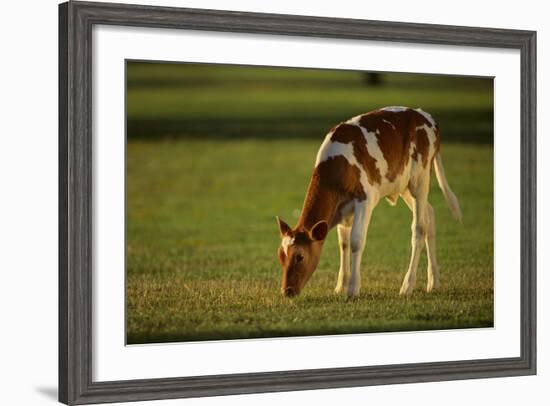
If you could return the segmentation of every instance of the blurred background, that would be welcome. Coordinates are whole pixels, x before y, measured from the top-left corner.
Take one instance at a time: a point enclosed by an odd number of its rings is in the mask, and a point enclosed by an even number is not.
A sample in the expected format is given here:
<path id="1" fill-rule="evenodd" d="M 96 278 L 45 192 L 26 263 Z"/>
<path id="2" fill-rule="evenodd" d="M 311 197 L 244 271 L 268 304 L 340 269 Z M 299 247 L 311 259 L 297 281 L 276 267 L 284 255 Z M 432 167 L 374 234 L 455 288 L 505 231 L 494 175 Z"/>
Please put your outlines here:
<path id="1" fill-rule="evenodd" d="M 445 130 L 444 141 L 492 143 L 493 103 L 493 79 L 455 76 L 358 72 L 333 70 L 212 65 L 149 63 L 129 62 L 127 72 L 128 98 L 128 138 L 157 139 L 161 137 L 230 138 L 320 138 L 335 124 L 351 116 L 384 106 L 399 105 L 414 107 L 420 106 L 434 115 Z"/>
<path id="2" fill-rule="evenodd" d="M 493 78 L 217 65 L 127 62 L 127 340 L 132 343 L 453 328 L 493 326 Z M 374 212 L 362 265 L 363 287 L 361 298 L 351 302 L 333 295 L 339 260 L 335 232 L 330 233 L 318 269 L 302 295 L 292 302 L 279 297 L 280 272 L 276 254 L 279 238 L 275 218 L 277 214 L 293 225 L 298 218 L 319 146 L 330 127 L 353 116 L 391 104 L 418 107 L 432 114 L 441 127 L 443 157 L 449 182 L 460 200 L 464 214 L 463 227 L 453 222 L 434 179 L 429 199 L 436 211 L 438 254 L 442 277 L 442 291 L 432 295 L 425 294 L 425 253 L 419 266 L 416 293 L 406 302 L 397 295 L 410 255 L 410 212 L 401 201 L 395 209 L 382 202 Z"/>

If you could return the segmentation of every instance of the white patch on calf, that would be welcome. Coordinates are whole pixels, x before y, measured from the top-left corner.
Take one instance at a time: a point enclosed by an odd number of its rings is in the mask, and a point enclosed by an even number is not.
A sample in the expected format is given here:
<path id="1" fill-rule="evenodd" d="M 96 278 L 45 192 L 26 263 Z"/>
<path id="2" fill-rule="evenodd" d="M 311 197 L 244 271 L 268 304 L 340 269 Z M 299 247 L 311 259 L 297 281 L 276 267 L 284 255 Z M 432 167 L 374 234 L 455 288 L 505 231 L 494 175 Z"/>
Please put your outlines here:
<path id="1" fill-rule="evenodd" d="M 358 115 L 349 119 L 344 123 L 348 124 L 358 126 L 360 121 L 363 116 L 364 115 Z"/>
<path id="2" fill-rule="evenodd" d="M 408 107 L 400 106 L 388 106 L 381 109 L 381 110 L 385 111 L 394 112 L 400 112 L 405 111 L 409 109 Z"/>
<path id="3" fill-rule="evenodd" d="M 313 167 L 316 167 L 322 162 L 328 159 L 325 155 L 327 154 L 330 149 L 331 144 L 333 143 L 331 139 L 331 138 L 333 134 L 333 130 L 326 135 L 326 136 L 318 151 L 316 158 L 315 166 Z"/>
<path id="4" fill-rule="evenodd" d="M 421 126 L 417 126 L 415 129 L 416 131 L 423 130 L 426 132 L 428 139 L 429 142 L 428 159 L 434 155 L 435 153 L 435 147 L 436 135 L 434 129 L 434 127 L 429 127 L 428 125 L 424 124 Z M 417 155 L 421 156 L 421 153 Z"/>
<path id="5" fill-rule="evenodd" d="M 426 125 L 425 127 L 426 132 L 427 130 L 428 138 L 430 143 L 430 147 L 434 147 L 435 145 L 436 139 L 436 135 L 434 129 L 435 128 L 426 128 Z"/>
<path id="6" fill-rule="evenodd" d="M 348 124 L 359 125 L 357 124 L 359 121 L 365 114 L 360 114 L 358 115 L 353 117 L 347 120 L 345 123 Z"/>
<path id="7" fill-rule="evenodd" d="M 284 236 L 281 242 L 281 247 L 282 247 L 285 254 L 286 255 L 288 255 L 288 248 L 292 245 L 293 245 L 295 240 L 294 238 L 289 236 Z"/>
<path id="8" fill-rule="evenodd" d="M 336 156 L 341 156 L 345 158 L 351 166 L 354 166 L 359 169 L 360 175 L 360 182 L 364 191 L 368 190 L 368 177 L 362 165 L 358 162 L 353 149 L 353 143 L 342 143 L 334 141 L 330 141 L 330 133 L 323 143 L 317 155 L 316 166 L 329 159 Z M 329 141 L 327 144 L 327 138 Z"/>
<path id="9" fill-rule="evenodd" d="M 384 157 L 383 153 L 378 145 L 378 141 L 376 135 L 380 133 L 378 129 L 374 132 L 370 132 L 366 129 L 358 125 L 365 138 L 368 154 L 375 159 L 377 167 L 380 173 L 381 179 L 385 179 L 388 172 L 388 164 Z"/>

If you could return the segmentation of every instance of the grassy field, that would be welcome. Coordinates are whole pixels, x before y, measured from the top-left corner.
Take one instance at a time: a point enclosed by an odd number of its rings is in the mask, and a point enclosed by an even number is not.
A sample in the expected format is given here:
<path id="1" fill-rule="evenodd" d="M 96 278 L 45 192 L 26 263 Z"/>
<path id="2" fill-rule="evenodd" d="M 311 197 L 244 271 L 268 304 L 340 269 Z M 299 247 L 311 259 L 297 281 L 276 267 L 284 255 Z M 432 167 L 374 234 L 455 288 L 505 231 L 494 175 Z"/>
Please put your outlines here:
<path id="1" fill-rule="evenodd" d="M 130 63 L 128 67 L 127 226 L 127 343 L 142 343 L 217 339 L 493 326 L 493 215 L 492 84 L 490 80 L 385 74 L 383 87 L 365 87 L 361 74 L 348 72 Z M 363 287 L 360 297 L 351 300 L 333 295 L 339 259 L 335 231 L 330 232 L 319 267 L 300 297 L 292 300 L 279 297 L 280 271 L 276 256 L 279 240 L 275 214 L 294 224 L 301 206 L 317 150 L 328 128 L 349 117 L 385 105 L 417 105 L 433 113 L 442 126 L 442 152 L 448 178 L 461 203 L 464 215 L 464 225 L 455 224 L 433 179 L 430 200 L 436 211 L 438 252 L 443 288 L 435 294 L 426 294 L 425 251 L 420 264 L 416 291 L 410 299 L 399 298 L 398 292 L 410 255 L 410 212 L 402 201 L 394 208 L 381 201 L 373 216 L 362 265 Z"/>

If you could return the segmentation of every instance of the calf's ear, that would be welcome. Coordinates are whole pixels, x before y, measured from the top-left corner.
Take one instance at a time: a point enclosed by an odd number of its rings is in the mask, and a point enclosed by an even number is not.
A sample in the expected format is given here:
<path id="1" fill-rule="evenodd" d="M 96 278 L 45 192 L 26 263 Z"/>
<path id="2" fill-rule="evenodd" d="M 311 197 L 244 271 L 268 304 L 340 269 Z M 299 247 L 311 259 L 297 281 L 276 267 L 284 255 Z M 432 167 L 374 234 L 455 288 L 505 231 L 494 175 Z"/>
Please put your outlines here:
<path id="1" fill-rule="evenodd" d="M 283 236 L 287 234 L 291 231 L 291 227 L 285 222 L 277 216 L 276 216 L 281 236 Z"/>
<path id="2" fill-rule="evenodd" d="M 310 235 L 312 239 L 312 240 L 321 241 L 325 239 L 328 233 L 329 229 L 327 221 L 321 220 L 312 227 L 310 231 Z"/>

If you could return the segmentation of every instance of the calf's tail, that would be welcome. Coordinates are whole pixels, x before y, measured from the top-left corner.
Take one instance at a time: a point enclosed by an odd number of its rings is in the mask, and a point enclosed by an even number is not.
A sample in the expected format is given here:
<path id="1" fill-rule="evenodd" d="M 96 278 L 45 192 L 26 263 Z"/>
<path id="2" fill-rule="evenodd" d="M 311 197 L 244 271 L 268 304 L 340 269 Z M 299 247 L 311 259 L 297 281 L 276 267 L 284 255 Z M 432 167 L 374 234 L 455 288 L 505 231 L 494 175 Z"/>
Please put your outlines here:
<path id="1" fill-rule="evenodd" d="M 435 157 L 434 162 L 435 172 L 438 183 L 453 217 L 458 222 L 462 223 L 462 215 L 460 206 L 458 200 L 456 196 L 451 189 L 447 181 L 440 153 L 438 152 Z"/>

